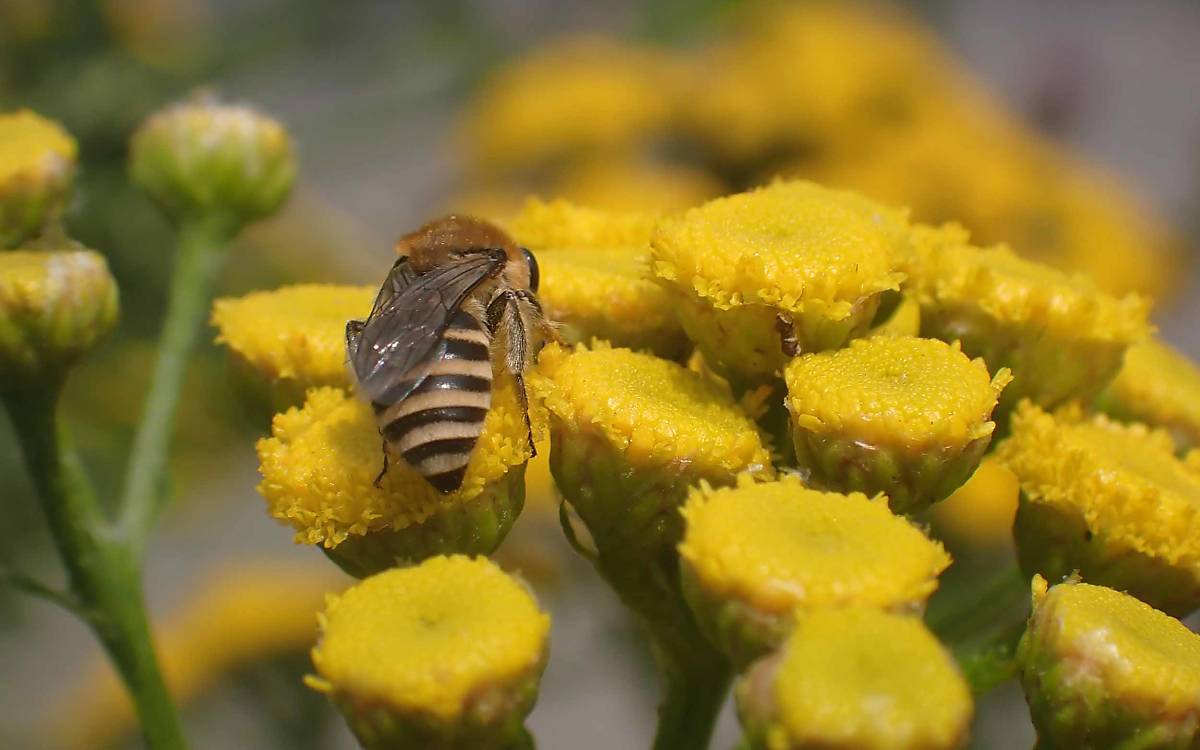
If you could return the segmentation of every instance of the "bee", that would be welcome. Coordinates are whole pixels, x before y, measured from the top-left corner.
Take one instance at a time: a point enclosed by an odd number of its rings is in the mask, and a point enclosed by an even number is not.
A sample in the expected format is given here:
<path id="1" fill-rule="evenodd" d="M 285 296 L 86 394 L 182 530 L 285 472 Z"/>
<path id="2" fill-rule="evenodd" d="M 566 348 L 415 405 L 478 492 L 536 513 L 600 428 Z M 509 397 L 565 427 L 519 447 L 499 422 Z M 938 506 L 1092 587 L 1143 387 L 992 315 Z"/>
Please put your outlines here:
<path id="1" fill-rule="evenodd" d="M 387 275 L 366 320 L 349 320 L 346 327 L 347 356 L 361 395 L 372 404 L 383 441 L 383 468 L 375 481 L 377 487 L 388 468 L 389 447 L 444 495 L 458 490 L 492 401 L 493 357 L 513 378 L 524 417 L 530 448 L 534 452 L 524 377 L 537 347 L 556 336 L 535 295 L 540 277 L 535 257 L 494 225 L 475 218 L 452 215 L 431 222 L 400 239 L 396 247 L 399 257 Z"/>

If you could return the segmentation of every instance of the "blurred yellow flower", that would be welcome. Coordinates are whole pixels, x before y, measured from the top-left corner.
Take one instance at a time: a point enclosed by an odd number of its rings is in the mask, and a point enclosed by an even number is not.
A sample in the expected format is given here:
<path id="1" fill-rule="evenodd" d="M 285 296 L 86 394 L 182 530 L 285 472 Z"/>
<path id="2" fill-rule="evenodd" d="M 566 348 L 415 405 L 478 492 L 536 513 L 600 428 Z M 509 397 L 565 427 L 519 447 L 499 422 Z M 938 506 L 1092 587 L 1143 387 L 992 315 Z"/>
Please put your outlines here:
<path id="1" fill-rule="evenodd" d="M 308 679 L 309 686 L 331 696 L 365 747 L 501 747 L 533 706 L 539 678 L 547 657 L 550 621 L 521 582 L 507 575 L 487 559 L 456 556 L 431 558 L 416 567 L 391 569 L 360 582 L 338 597 L 331 597 L 320 620 L 321 638 L 311 654 L 317 675 Z"/>
<path id="2" fill-rule="evenodd" d="M 1038 572 L 1056 581 L 1078 570 L 1088 580 L 1124 590 L 1167 612 L 1185 614 L 1200 606 L 1200 472 L 1176 458 L 1172 441 L 1165 431 L 1115 423 L 1100 414 L 1087 419 L 1077 407 L 1051 415 L 1025 402 L 1014 416 L 1011 437 L 1001 444 L 996 454 L 1019 478 L 1022 493 L 1014 530 L 1021 566 L 1029 576 Z"/>
<path id="3" fill-rule="evenodd" d="M 0 114 L 0 251 L 15 246 L 37 233 L 64 210 L 75 175 L 77 150 L 76 141 L 57 123 L 28 110 Z"/>
<path id="4" fill-rule="evenodd" d="M 698 168 L 630 158 L 603 158 L 583 161 L 566 166 L 554 182 L 552 193 L 582 205 L 617 211 L 676 211 L 691 208 L 726 192 L 718 178 Z"/>
<path id="5" fill-rule="evenodd" d="M 932 521 L 939 536 L 944 533 L 948 537 L 978 548 L 1004 548 L 1012 544 L 1012 526 L 1018 503 L 1019 485 L 1015 474 L 992 455 L 984 457 L 975 473 L 957 490 L 945 500 L 932 506 Z"/>
<path id="6" fill-rule="evenodd" d="M 566 37 L 493 71 L 478 90 L 463 117 L 460 139 L 469 156 L 469 164 L 483 173 L 534 168 L 571 157 L 623 150 L 662 133 L 674 116 L 676 105 L 670 92 L 679 89 L 670 82 L 677 73 L 668 53 L 599 37 Z"/>
<path id="7" fill-rule="evenodd" d="M 682 512 L 688 528 L 679 547 L 685 591 L 693 611 L 708 634 L 740 665 L 777 646 L 796 621 L 815 609 L 853 605 L 873 606 L 902 613 L 919 613 L 937 585 L 937 577 L 951 562 L 939 543 L 928 540 L 915 526 L 889 512 L 885 497 L 820 492 L 807 488 L 794 476 L 763 484 L 743 477 L 736 488 L 713 489 L 705 486 L 692 490 Z"/>
<path id="8" fill-rule="evenodd" d="M 508 226 L 514 238 L 523 245 L 535 251 L 558 247 L 587 248 L 610 247 L 647 248 L 660 214 L 656 211 L 641 209 L 628 211 L 603 209 L 575 203 L 561 198 L 549 202 L 530 197 Z"/>
<path id="9" fill-rule="evenodd" d="M 1200 369 L 1197 364 L 1171 346 L 1155 337 L 1130 347 L 1126 353 L 1123 365 L 1117 376 L 1098 400 L 1100 409 L 1119 419 L 1141 422 L 1168 430 L 1181 449 L 1200 447 Z"/>
<path id="10" fill-rule="evenodd" d="M 969 690 L 950 655 L 918 619 L 865 608 L 820 610 L 803 617 L 779 653 L 763 658 L 744 675 L 737 687 L 738 710 L 751 749 L 758 750 L 949 750 L 965 746 L 974 707 Z"/>
<path id="11" fill-rule="evenodd" d="M 1126 594 L 1107 588 L 1071 580 L 1048 588 L 1045 579 L 1034 579 L 1034 610 L 1018 650 L 1019 671 L 1041 744 L 1051 747 L 1193 747 L 1200 737 L 1200 638 L 1179 621 Z"/>
<path id="12" fill-rule="evenodd" d="M 329 566 L 268 561 L 249 561 L 212 570 L 188 592 L 174 612 L 155 625 L 157 651 L 173 698 L 180 704 L 190 703 L 236 670 L 285 654 L 299 653 L 310 647 L 317 634 L 316 617 L 328 593 L 343 588 L 346 578 Z M 108 663 L 97 660 L 72 688 L 49 733 L 55 738 L 55 746 L 83 750 L 109 746 L 136 728 L 133 707 Z"/>

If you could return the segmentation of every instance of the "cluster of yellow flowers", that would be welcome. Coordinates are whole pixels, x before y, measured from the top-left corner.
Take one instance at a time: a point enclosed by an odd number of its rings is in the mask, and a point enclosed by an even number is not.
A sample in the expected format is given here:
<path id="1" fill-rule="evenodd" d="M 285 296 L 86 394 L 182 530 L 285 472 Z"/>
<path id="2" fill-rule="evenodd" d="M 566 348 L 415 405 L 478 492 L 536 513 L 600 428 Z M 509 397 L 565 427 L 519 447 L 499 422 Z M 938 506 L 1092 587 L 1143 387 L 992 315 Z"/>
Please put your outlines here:
<path id="1" fill-rule="evenodd" d="M 878 3 L 822 1 L 743 3 L 705 43 L 676 51 L 594 37 L 566 37 L 492 72 L 464 111 L 460 139 L 469 170 L 465 189 L 450 206 L 503 220 L 512 216 L 526 193 L 553 195 L 611 209 L 679 209 L 780 176 L 802 177 L 853 189 L 890 204 L 908 206 L 924 222 L 961 221 L 983 243 L 1007 242 L 1020 254 L 1058 267 L 1088 272 L 1103 289 L 1115 293 L 1137 291 L 1159 299 L 1171 291 L 1182 244 L 1169 227 L 1112 176 L 1074 156 L 1019 121 L 969 75 L 948 45 L 902 10 Z"/>
<path id="2" fill-rule="evenodd" d="M 1021 499 L 1015 537 L 1025 573 L 1059 580 L 1075 571 L 1179 615 L 1200 606 L 1200 568 L 1192 551 L 1200 476 L 1197 461 L 1180 459 L 1167 431 L 1088 415 L 1101 407 L 1188 435 L 1196 366 L 1175 353 L 1169 369 L 1120 371 L 1126 352 L 1157 351 L 1140 297 L 1107 295 L 1088 279 L 1019 258 L 1005 247 L 981 248 L 957 225 L 928 226 L 858 195 L 800 181 L 779 182 L 680 211 L 620 211 L 530 199 L 506 227 L 546 268 L 539 293 L 567 342 L 546 346 L 528 380 L 535 433 L 546 433 L 564 533 L 648 627 L 668 689 L 658 741 L 702 743 L 731 673 L 740 673 L 736 695 L 749 747 L 962 747 L 973 711 L 970 690 L 950 654 L 920 620 L 950 557 L 914 516 L 952 496 L 970 515 L 988 494 Z M 442 498 L 404 464 L 372 484 L 381 457 L 376 426 L 342 368 L 344 319 L 367 311 L 370 296 L 364 288 L 303 285 L 217 302 L 213 319 L 237 366 L 273 404 L 290 403 L 259 445 L 263 493 L 272 514 L 357 576 L 375 574 L 350 592 L 359 606 L 329 609 L 313 684 L 333 697 L 366 747 L 393 747 L 398 738 L 518 737 L 544 656 L 542 616 L 522 592 L 511 636 L 522 643 L 518 666 L 467 649 L 461 665 L 476 688 L 500 691 L 505 720 L 473 718 L 460 697 L 421 698 L 428 654 L 378 620 L 405 598 L 462 567 L 461 587 L 480 586 L 473 576 L 504 576 L 456 554 L 491 554 L 521 508 L 528 448 L 510 384 L 501 381 L 463 490 Z M 1087 733 L 1086 717 L 1063 729 L 1062 707 L 1079 699 L 1071 680 L 1044 681 L 1045 647 L 1021 664 L 1036 719 L 1047 733 Z M 459 629 L 439 636 L 458 644 L 476 625 L 449 613 L 428 616 Z M 1122 727 L 1141 732 L 1152 721 L 1140 707 Z M 691 706 L 691 727 L 671 726 L 681 704 Z M 426 604 L 405 604 L 405 617 L 425 617 Z M 1096 689 L 1120 703 L 1120 690 L 1102 682 Z M 990 515 L 1001 534 L 1012 516 Z"/>

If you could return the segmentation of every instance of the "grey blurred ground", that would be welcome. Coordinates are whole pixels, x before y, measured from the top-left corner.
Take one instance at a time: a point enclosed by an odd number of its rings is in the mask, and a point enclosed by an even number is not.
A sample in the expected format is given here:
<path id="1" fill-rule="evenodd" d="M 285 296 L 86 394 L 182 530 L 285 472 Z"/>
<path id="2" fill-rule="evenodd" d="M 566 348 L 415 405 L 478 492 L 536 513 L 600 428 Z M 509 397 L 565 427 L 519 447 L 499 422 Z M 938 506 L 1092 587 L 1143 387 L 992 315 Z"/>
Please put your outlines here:
<path id="1" fill-rule="evenodd" d="M 933 5 L 941 26 L 968 61 L 1016 104 L 1026 100 L 1049 63 L 1082 76 L 1082 108 L 1072 136 L 1082 150 L 1128 176 L 1161 209 L 1194 229 L 1200 179 L 1200 4 L 1189 2 L 1065 2 L 964 0 Z M 445 84 L 448 73 L 436 64 L 437 44 L 406 38 L 402 45 L 377 32 L 352 48 L 314 48 L 304 62 L 263 66 L 216 83 L 231 96 L 254 101 L 287 121 L 300 141 L 305 177 L 328 200 L 367 229 L 361 245 L 336 262 L 344 267 L 337 276 L 370 281 L 382 271 L 380 246 L 436 209 L 449 181 L 444 137 L 450 112 L 423 95 Z M 577 563 L 569 574 L 573 586 L 548 602 L 554 618 L 552 657 L 531 725 L 543 749 L 644 748 L 653 729 L 654 676 L 625 655 L 632 627 L 587 567 Z M 147 577 L 153 609 L 164 612 L 177 602 L 181 584 L 218 561 L 269 556 L 313 557 L 317 552 L 291 545 L 291 534 L 268 520 L 253 489 L 257 476 L 252 446 L 248 442 L 221 469 L 186 486 L 181 512 L 164 519 L 151 553 Z M 36 747 L 35 732 L 95 652 L 90 638 L 76 622 L 47 605 L 30 603 L 16 629 L 0 632 L 0 723 L 20 747 Z M 625 4 L 479 1 L 480 12 L 521 33 L 596 22 L 620 25 Z M 991 698 L 1011 710 L 985 711 L 974 748 L 1028 748 L 1033 742 L 1018 691 L 1010 688 Z M 1200 355 L 1199 280 L 1194 271 L 1187 292 L 1157 318 L 1166 336 L 1194 356 Z M 367 26 L 400 24 L 406 13 L 401 5 L 363 15 Z M 737 739 L 736 723 L 727 710 L 713 747 L 730 748 Z M 354 124 L 371 118 L 393 120 L 393 127 L 361 130 Z M 396 109 L 397 88 L 416 106 Z M 230 737 L 227 747 L 251 746 Z"/>

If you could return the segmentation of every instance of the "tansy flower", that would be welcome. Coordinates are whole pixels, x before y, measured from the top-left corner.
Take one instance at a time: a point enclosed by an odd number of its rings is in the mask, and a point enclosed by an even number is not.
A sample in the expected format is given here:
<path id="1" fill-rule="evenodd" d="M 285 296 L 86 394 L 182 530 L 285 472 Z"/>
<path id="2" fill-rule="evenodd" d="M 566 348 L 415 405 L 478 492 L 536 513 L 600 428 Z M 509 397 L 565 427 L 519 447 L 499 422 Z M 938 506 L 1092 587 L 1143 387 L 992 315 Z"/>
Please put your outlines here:
<path id="1" fill-rule="evenodd" d="M 1090 581 L 1124 590 L 1165 611 L 1184 615 L 1200 606 L 1200 472 L 1177 459 L 1168 434 L 1139 425 L 1121 425 L 1099 415 L 1086 419 L 1076 407 L 1052 415 L 1025 403 L 1014 416 L 1012 436 L 1000 445 L 997 454 L 1020 479 L 1021 497 L 1014 528 L 1021 565 L 1028 576 L 1038 572 L 1055 581 L 1077 571 Z"/>
<path id="2" fill-rule="evenodd" d="M 67 368 L 105 336 L 115 324 L 118 310 L 118 290 L 104 258 L 91 250 L 70 247 L 59 250 L 23 250 L 0 253 L 0 396 L 28 388 L 45 388 L 48 382 L 61 380 Z"/>
<path id="3" fill-rule="evenodd" d="M 699 632 L 684 601 L 680 585 L 676 546 L 683 536 L 683 523 L 678 511 L 690 486 L 702 480 L 717 486 L 731 485 L 742 471 L 769 478 L 773 471 L 761 437 L 753 422 L 720 385 L 677 364 L 648 355 L 596 345 L 593 349 L 546 347 L 530 387 L 544 401 L 550 416 L 551 468 L 561 494 L 586 525 L 595 548 L 593 563 L 626 603 L 649 627 L 668 689 L 664 711 L 691 711 L 690 724 L 705 736 L 723 699 L 728 667 Z M 575 534 L 569 518 L 564 517 L 564 531 Z"/>
<path id="4" fill-rule="evenodd" d="M 310 647 L 317 633 L 315 618 L 329 592 L 341 589 L 346 579 L 330 567 L 263 561 L 246 561 L 208 573 L 176 610 L 155 625 L 156 647 L 172 697 L 182 706 L 193 702 L 234 673 L 282 655 L 300 653 Z M 107 747 L 135 728 L 134 709 L 108 664 L 96 662 L 73 687 L 51 730 L 56 747 L 87 749 Z"/>
<path id="5" fill-rule="evenodd" d="M 552 193 L 579 204 L 615 211 L 676 211 L 691 208 L 726 192 L 718 179 L 707 172 L 692 167 L 630 158 L 597 158 L 583 161 L 567 166 L 554 181 Z"/>
<path id="6" fill-rule="evenodd" d="M 871 135 L 903 125 L 929 106 L 925 100 L 943 97 L 954 67 L 934 35 L 897 11 L 848 3 L 816 2 L 799 4 L 777 3 L 760 6 L 743 15 L 736 34 L 705 51 L 691 73 L 692 93 L 683 102 L 687 131 L 724 164 L 760 164 L 775 156 L 860 146 Z"/>
<path id="7" fill-rule="evenodd" d="M 901 294 L 891 309 L 881 308 L 871 328 L 866 332 L 866 337 L 886 336 L 891 337 L 915 337 L 919 335 L 920 327 L 920 305 L 916 298 L 907 294 Z M 884 304 L 888 303 L 885 298 Z"/>
<path id="8" fill-rule="evenodd" d="M 879 306 L 882 292 L 897 288 L 902 275 L 895 270 L 908 243 L 904 216 L 851 193 L 829 190 L 807 182 L 778 182 L 768 187 L 711 201 L 701 207 L 661 220 L 651 241 L 654 273 L 674 295 L 684 329 L 714 367 L 747 383 L 770 381 L 793 353 L 835 348 L 866 331 Z"/>
<path id="9" fill-rule="evenodd" d="M 1024 396 L 1045 407 L 1053 407 L 1073 398 L 1089 399 L 1095 396 L 1117 372 L 1127 347 L 1144 339 L 1149 331 L 1146 302 L 1133 295 L 1118 299 L 1104 293 L 1082 276 L 1074 276 L 1019 258 L 1004 246 L 982 249 L 963 243 L 960 229 L 925 229 L 915 233 L 913 263 L 908 267 L 910 288 L 922 303 L 921 335 L 961 342 L 962 350 L 971 357 L 982 357 L 993 371 L 1007 366 L 1014 378 L 1005 390 L 997 413 L 1004 416 Z"/>
<path id="10" fill-rule="evenodd" d="M 1071 580 L 1048 588 L 1045 580 L 1037 576 L 1033 584 L 1034 609 L 1018 650 L 1019 672 L 1041 746 L 1053 748 L 1115 748 L 1119 747 L 1178 748 L 1195 746 L 1200 737 L 1200 638 L 1182 623 L 1131 596 L 1112 589 Z"/>
<path id="11" fill-rule="evenodd" d="M 371 406 L 338 388 L 313 388 L 302 408 L 292 408 L 273 419 L 271 437 L 261 439 L 257 446 L 262 480 L 258 486 L 272 516 L 296 529 L 296 542 L 320 545 L 333 560 L 355 576 L 445 552 L 490 554 L 502 540 L 522 508 L 524 496 L 524 466 L 530 455 L 526 427 L 511 379 L 505 375 L 494 381 L 492 403 L 460 489 L 444 496 L 399 457 L 389 460 L 388 472 L 375 484 L 383 459 L 381 440 Z M 538 408 L 529 410 L 537 436 L 545 427 Z"/>
<path id="12" fill-rule="evenodd" d="M 674 64 L 664 52 L 630 46 L 617 41 L 598 37 L 568 37 L 495 70 L 476 93 L 465 114 L 460 138 L 469 156 L 469 163 L 483 173 L 537 168 L 579 156 L 624 151 L 663 132 L 675 112 L 671 82 L 677 75 Z"/>
<path id="13" fill-rule="evenodd" d="M 888 511 L 885 498 L 869 499 L 861 494 L 826 493 L 808 489 L 794 476 L 770 483 L 756 483 L 744 476 L 736 488 L 694 488 L 682 512 L 688 528 L 679 549 L 685 594 L 705 633 L 741 666 L 779 645 L 798 619 L 819 608 L 855 605 L 872 606 L 901 613 L 919 613 L 937 585 L 937 577 L 950 563 L 949 555 L 912 525 Z"/>
<path id="14" fill-rule="evenodd" d="M 801 356 L 786 366 L 785 375 L 797 463 L 817 484 L 837 490 L 887 494 L 893 512 L 911 513 L 946 497 L 972 474 L 989 444 L 995 425 L 989 417 L 1010 375 L 1002 369 L 992 378 L 982 360 L 969 360 L 956 346 L 934 340 L 905 337 L 875 337 L 852 342 L 847 348 Z"/>
<path id="15" fill-rule="evenodd" d="M 1019 485 L 1015 474 L 993 455 L 986 456 L 969 480 L 945 500 L 932 506 L 932 520 L 937 534 L 980 548 L 1004 548 L 1012 544 L 1012 526 L 1018 503 Z"/>
<path id="16" fill-rule="evenodd" d="M 739 716 L 746 732 L 747 746 L 753 750 L 938 750 L 964 747 L 973 711 L 970 693 L 951 656 L 918 619 L 865 608 L 819 610 L 803 617 L 779 651 L 758 661 L 739 681 L 736 691 Z"/>
<path id="17" fill-rule="evenodd" d="M 320 620 L 321 638 L 311 653 L 316 674 L 307 684 L 328 695 L 343 713 L 360 742 L 369 750 L 403 747 L 470 748 L 506 748 L 526 734 L 522 722 L 535 703 L 538 682 L 547 657 L 549 621 L 525 587 L 486 559 L 457 556 L 430 558 L 418 566 L 389 570 L 364 580 L 340 596 L 331 598 Z"/>
<path id="18" fill-rule="evenodd" d="M 689 344 L 678 322 L 671 297 L 649 274 L 648 241 L 653 219 L 650 214 L 604 211 L 559 200 L 548 204 L 532 199 L 510 225 L 516 239 L 536 251 L 542 277 L 538 295 L 548 317 L 557 324 L 560 335 L 568 343 L 587 343 L 596 337 L 630 349 L 646 349 L 668 358 L 681 359 Z"/>
<path id="19" fill-rule="evenodd" d="M 149 117 L 134 134 L 130 146 L 130 172 L 132 180 L 145 190 L 175 220 L 218 222 L 225 231 L 235 231 L 243 225 L 273 213 L 290 192 L 297 170 L 291 139 L 282 124 L 248 107 L 228 105 L 205 98 L 175 104 Z"/>
<path id="20" fill-rule="evenodd" d="M 345 327 L 348 320 L 365 318 L 378 290 L 370 287 L 317 284 L 300 284 L 269 291 L 252 293 L 242 297 L 218 299 L 214 303 L 211 321 L 218 331 L 217 342 L 228 348 L 232 368 L 240 388 L 254 396 L 250 401 L 269 405 L 274 412 L 302 403 L 307 389 L 318 386 L 351 386 L 346 360 Z"/>
<path id="21" fill-rule="evenodd" d="M 1146 342 L 1129 347 L 1118 375 L 1100 397 L 1098 404 L 1102 410 L 1120 420 L 1141 422 L 1168 430 L 1181 450 L 1200 446 L 1200 370 L 1194 362 L 1161 340 L 1150 338 Z"/>
<path id="22" fill-rule="evenodd" d="M 0 113 L 0 250 L 16 246 L 35 235 L 64 210 L 75 174 L 77 150 L 76 141 L 58 124 L 26 109 L 10 113 Z"/>

